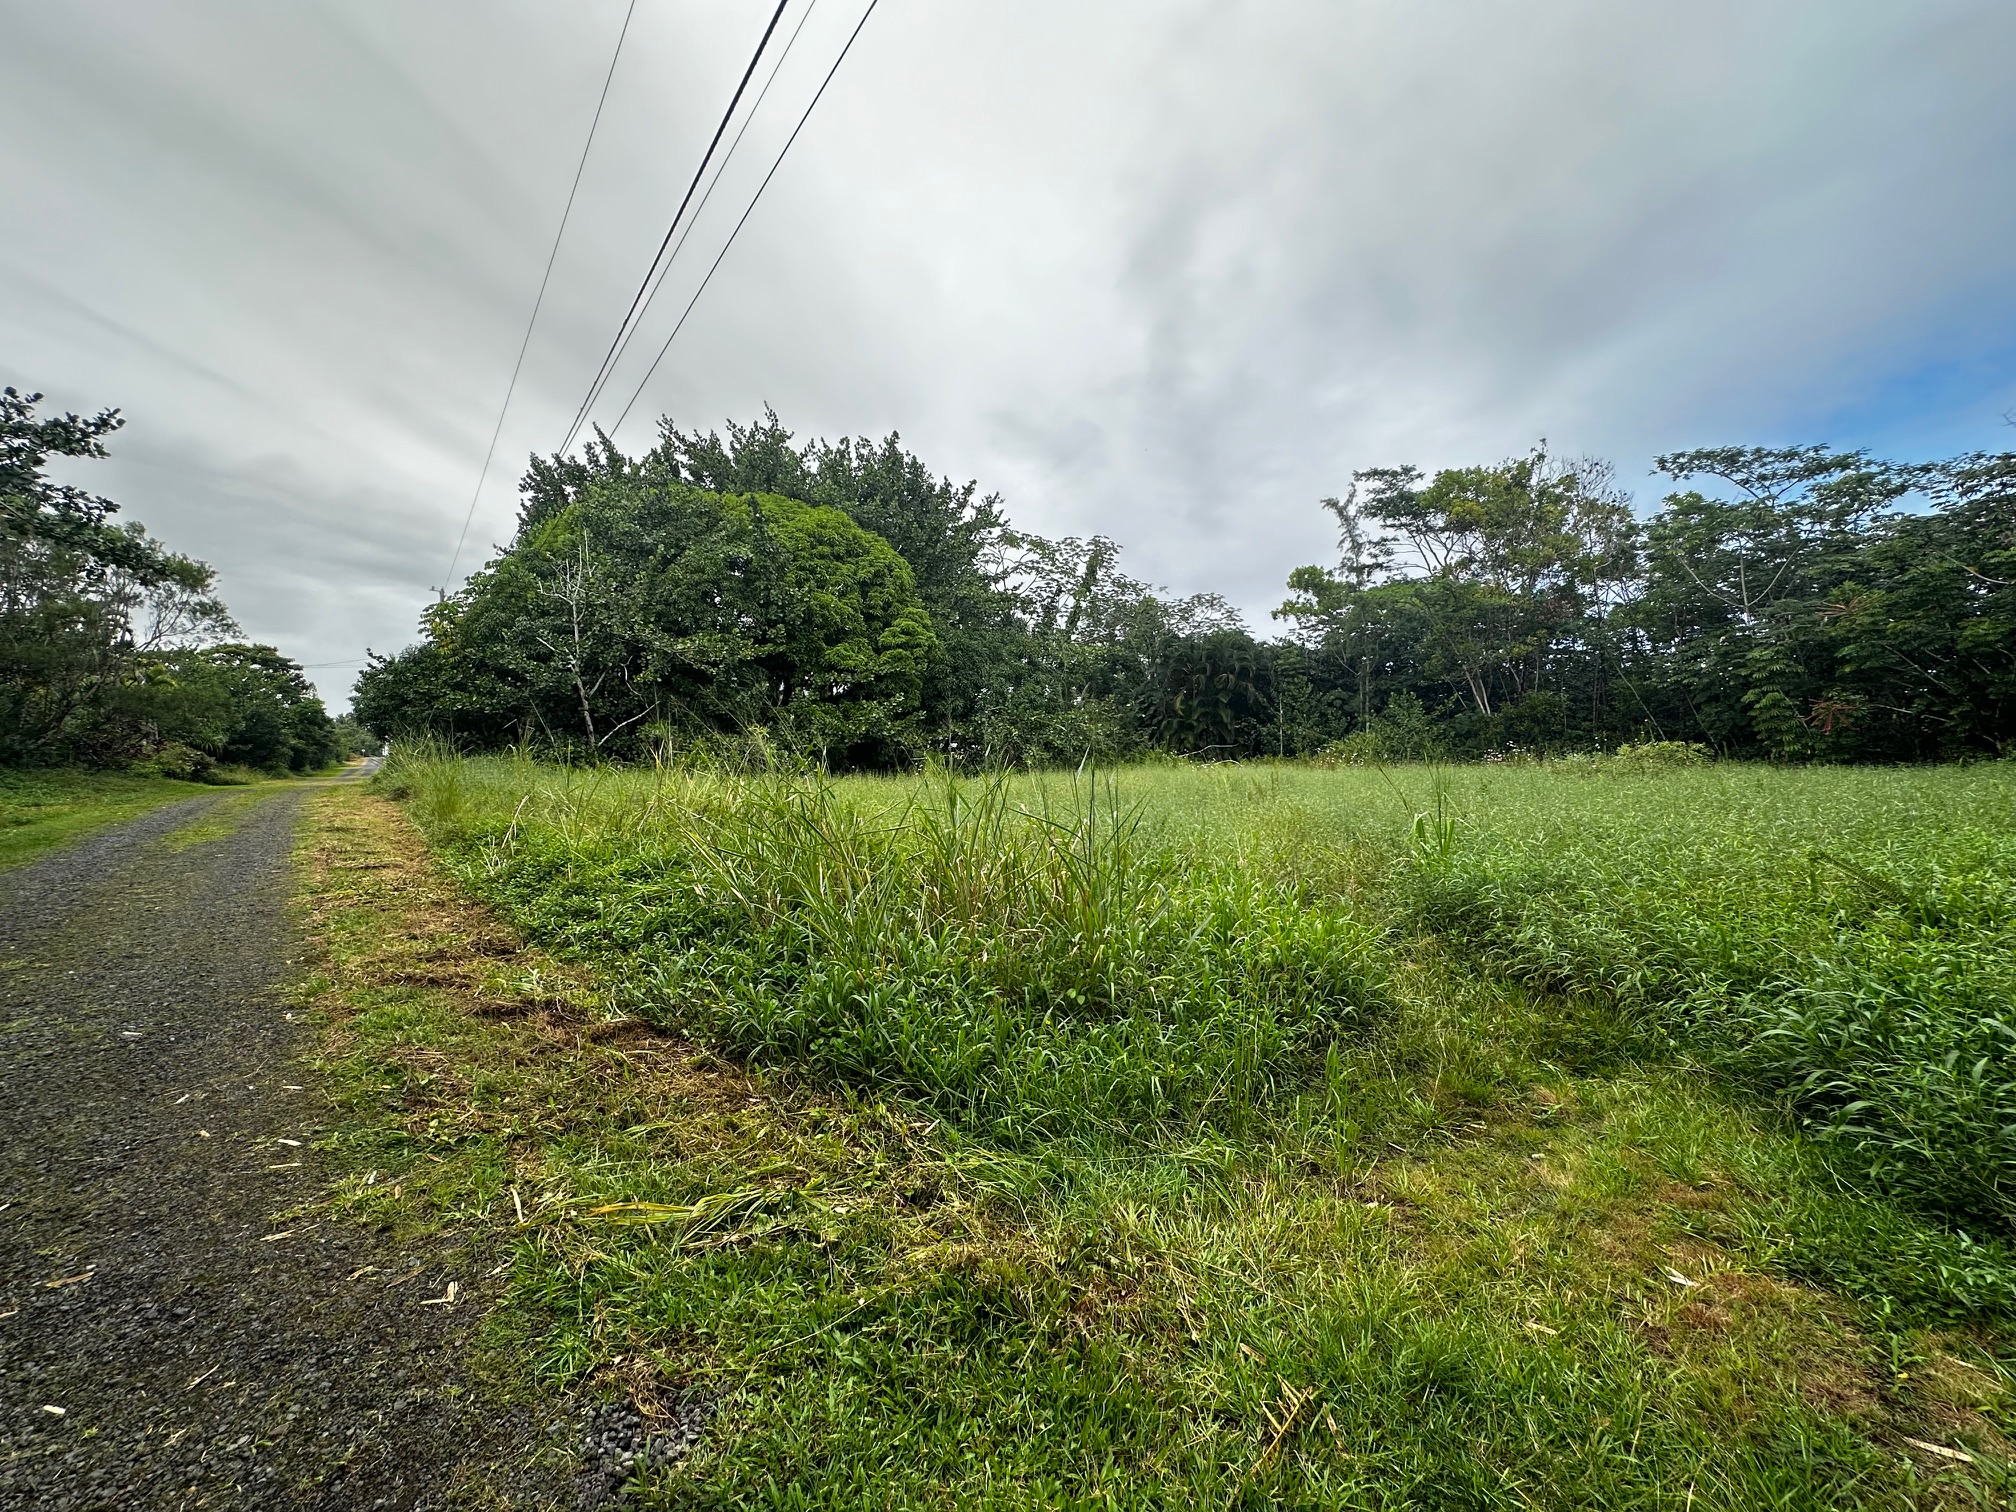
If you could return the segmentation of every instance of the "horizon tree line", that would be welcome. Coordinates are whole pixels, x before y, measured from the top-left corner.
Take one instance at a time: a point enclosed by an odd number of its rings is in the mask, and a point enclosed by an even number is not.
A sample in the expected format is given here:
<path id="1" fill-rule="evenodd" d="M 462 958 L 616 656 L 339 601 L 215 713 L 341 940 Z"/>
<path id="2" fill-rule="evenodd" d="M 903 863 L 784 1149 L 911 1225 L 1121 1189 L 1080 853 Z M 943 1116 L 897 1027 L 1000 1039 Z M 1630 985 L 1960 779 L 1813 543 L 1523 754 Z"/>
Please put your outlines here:
<path id="1" fill-rule="evenodd" d="M 1654 469 L 1674 486 L 1648 516 L 1637 514 L 1608 462 L 1547 452 L 1429 474 L 1409 465 L 1358 470 L 1345 493 L 1321 502 L 1338 524 L 1338 560 L 1289 573 L 1276 638 L 1259 637 L 1218 594 L 1175 597 L 1127 574 L 1109 537 L 1046 539 L 1012 527 L 999 497 L 933 473 L 898 436 L 799 442 L 770 412 L 704 435 L 663 420 L 656 445 L 632 458 L 599 433 L 580 456 L 531 459 L 513 540 L 462 588 L 427 610 L 420 644 L 372 662 L 358 681 L 356 715 L 379 736 L 428 731 L 478 750 L 524 745 L 557 754 L 625 758 L 752 736 L 843 769 L 888 769 L 934 757 L 962 765 L 1119 761 L 1158 752 L 1206 759 L 1334 753 L 1368 760 L 1567 752 L 1649 741 L 1695 742 L 1725 756 L 1790 761 L 1914 761 L 2004 755 L 2016 747 L 2016 453 L 1901 464 L 1825 447 L 1704 449 L 1659 456 Z"/>
<path id="2" fill-rule="evenodd" d="M 161 763 L 197 774 L 220 763 L 299 772 L 377 739 L 431 733 L 472 751 L 524 747 L 557 757 L 628 760 L 713 746 L 776 748 L 839 770 L 1123 761 L 1158 753 L 1198 759 L 1307 756 L 1376 760 L 1556 754 L 1659 741 L 1698 744 L 1726 757 L 1791 761 L 1927 761 L 2016 753 L 2016 452 L 1904 464 L 1824 447 L 1698 449 L 1655 459 L 1671 491 L 1641 515 L 1606 461 L 1534 451 L 1489 466 L 1361 468 L 1324 507 L 1337 525 L 1337 559 L 1292 570 L 1271 636 L 1258 635 L 1220 595 L 1173 596 L 1128 574 L 1110 537 L 1049 539 L 1013 528 L 1000 497 L 932 472 L 899 437 L 797 441 L 774 413 L 704 435 L 663 420 L 655 445 L 633 458 L 598 433 L 579 455 L 531 458 L 512 539 L 459 590 L 426 607 L 417 644 L 371 661 L 357 681 L 354 718 L 332 721 L 296 663 L 241 638 L 205 564 L 172 551 L 102 498 L 48 478 L 50 458 L 101 456 L 119 415 L 38 417 L 39 396 L 0 391 L 0 765 Z"/>

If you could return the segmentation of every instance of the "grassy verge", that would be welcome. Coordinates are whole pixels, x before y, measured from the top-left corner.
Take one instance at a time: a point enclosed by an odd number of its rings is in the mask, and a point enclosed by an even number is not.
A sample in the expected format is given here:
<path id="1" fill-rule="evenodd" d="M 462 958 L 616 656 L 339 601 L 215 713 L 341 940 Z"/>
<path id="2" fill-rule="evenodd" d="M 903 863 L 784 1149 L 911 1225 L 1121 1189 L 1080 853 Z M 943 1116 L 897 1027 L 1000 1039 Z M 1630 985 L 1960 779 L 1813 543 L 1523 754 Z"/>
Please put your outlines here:
<path id="1" fill-rule="evenodd" d="M 493 1345 L 533 1391 L 628 1394 L 648 1408 L 705 1398 L 717 1410 L 698 1450 L 642 1475 L 642 1506 L 1981 1506 L 2011 1495 L 2012 1371 L 2002 1253 L 1877 1198 L 1845 1196 L 1828 1148 L 1662 1054 L 1602 995 L 1554 998 L 1407 931 L 1408 828 L 1370 798 L 1192 789 L 1133 827 L 1034 795 L 908 810 L 917 790 L 865 783 L 841 795 L 560 774 L 498 763 L 410 768 L 399 780 L 449 870 L 437 872 L 404 817 L 381 797 L 335 788 L 312 803 L 310 902 L 326 956 L 327 1059 L 346 1108 L 339 1203 L 371 1221 L 482 1232 L 502 1251 Z"/>
<path id="2" fill-rule="evenodd" d="M 89 832 L 131 818 L 168 803 L 200 796 L 210 790 L 187 782 L 155 777 L 61 770 L 0 771 L 0 868 L 16 865 Z"/>

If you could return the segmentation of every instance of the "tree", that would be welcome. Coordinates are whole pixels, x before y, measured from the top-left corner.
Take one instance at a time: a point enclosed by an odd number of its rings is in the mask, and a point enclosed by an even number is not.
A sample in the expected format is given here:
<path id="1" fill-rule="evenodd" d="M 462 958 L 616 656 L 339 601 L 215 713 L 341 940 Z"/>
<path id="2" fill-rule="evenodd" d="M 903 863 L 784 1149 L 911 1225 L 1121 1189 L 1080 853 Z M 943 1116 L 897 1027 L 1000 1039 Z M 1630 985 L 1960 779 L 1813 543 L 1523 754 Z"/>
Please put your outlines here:
<path id="1" fill-rule="evenodd" d="M 1647 529 L 1647 584 L 1628 616 L 1644 637 L 1646 678 L 1670 707 L 1667 721 L 1724 749 L 1790 759 L 1921 758 L 1993 741 L 1994 714 L 1980 722 L 1974 697 L 1959 682 L 1957 634 L 1986 610 L 1992 624 L 1997 590 L 1965 561 L 1995 559 L 1994 541 L 1968 520 L 1993 518 L 2008 492 L 1992 458 L 1904 466 L 1811 445 L 1785 449 L 1717 448 L 1661 456 L 1655 466 L 1680 483 L 1706 477 L 1734 491 L 1734 498 L 1676 491 Z M 1992 654 L 1967 658 L 1976 671 L 1993 666 Z"/>
<path id="2" fill-rule="evenodd" d="M 878 443 L 862 438 L 798 442 L 770 408 L 753 424 L 726 423 L 726 435 L 683 431 L 669 419 L 661 420 L 657 445 L 638 459 L 624 459 L 598 431 L 579 458 L 533 458 L 521 491 L 520 538 L 601 481 L 631 475 L 723 494 L 769 494 L 838 511 L 891 545 L 910 568 L 917 597 L 931 620 L 939 648 L 927 666 L 919 696 L 925 725 L 946 748 L 976 744 L 979 711 L 1016 681 L 1021 634 L 1015 596 L 1003 587 L 1016 549 L 996 496 L 979 497 L 977 484 L 934 474 L 893 432 Z"/>
<path id="3" fill-rule="evenodd" d="M 1401 693 L 1417 696 L 1449 750 L 1586 747 L 1644 735 L 1711 744 L 1730 754 L 1784 760 L 1916 760 L 2006 749 L 2012 737 L 2012 672 L 2016 672 L 2015 460 L 1985 454 L 1909 465 L 1813 447 L 1713 448 L 1659 457 L 1659 470 L 1683 485 L 1640 527 L 1603 463 L 1557 461 L 1542 451 L 1490 468 L 1362 470 L 1345 499 L 1323 501 L 1340 522 L 1340 565 L 1296 569 L 1278 616 L 1295 624 L 1310 689 L 1346 694 L 1343 726 L 1362 730 Z"/>
<path id="4" fill-rule="evenodd" d="M 435 728 L 487 747 L 527 739 L 593 754 L 635 752 L 645 743 L 762 727 L 841 766 L 886 761 L 919 739 L 922 685 L 939 651 L 935 631 L 901 556 L 840 512 L 772 494 L 721 494 L 673 480 L 664 466 L 623 458 L 604 442 L 558 503 L 529 510 L 514 547 L 474 576 L 463 591 L 428 611 L 425 642 L 395 658 L 377 658 L 358 681 L 356 715 L 381 736 Z"/>
<path id="5" fill-rule="evenodd" d="M 118 713 L 128 726 L 143 731 L 147 751 L 173 746 L 196 756 L 190 776 L 218 764 L 237 765 L 277 774 L 315 771 L 348 753 L 336 727 L 299 666 L 272 647 L 240 642 L 151 653 L 140 661 L 126 687 Z"/>
<path id="6" fill-rule="evenodd" d="M 656 445 L 633 459 L 597 433 L 580 455 L 532 460 L 515 542 L 461 593 L 427 611 L 424 643 L 367 671 L 356 707 L 375 731 L 438 727 L 480 746 L 527 740 L 616 755 L 714 730 L 763 727 L 843 765 L 907 761 L 926 749 L 955 762 L 1035 765 L 1125 759 L 1152 748 L 1222 757 L 1309 751 L 1351 735 L 1387 754 L 1590 749 L 1641 739 L 1705 742 L 1733 755 L 1789 760 L 1924 759 L 2006 749 L 2016 737 L 2015 461 L 1982 455 L 1908 466 L 1823 448 L 1708 448 L 1658 459 L 1676 489 L 1641 523 L 1608 463 L 1535 450 L 1489 466 L 1361 468 L 1343 494 L 1320 501 L 1337 526 L 1337 561 L 1296 568 L 1276 614 L 1288 639 L 1259 641 L 1217 596 L 1177 597 L 1130 576 L 1109 537 L 1046 539 L 1011 528 L 997 498 L 929 470 L 899 438 L 799 441 L 767 408 L 759 421 L 699 434 L 663 421 Z"/>
<path id="7" fill-rule="evenodd" d="M 236 629 L 214 594 L 214 572 L 207 565 L 170 551 L 136 524 L 114 524 L 115 503 L 47 477 L 51 457 L 94 458 L 105 456 L 103 439 L 123 424 L 117 412 L 37 418 L 39 396 L 8 388 L 0 391 L 0 762 L 119 761 L 144 753 L 148 731 L 125 716 L 131 686 L 149 656 L 218 639 Z"/>
<path id="8" fill-rule="evenodd" d="M 1351 728 L 1364 729 L 1393 696 L 1438 683 L 1463 706 L 1473 743 L 1493 743 L 1504 730 L 1557 730 L 1566 739 L 1570 693 L 1598 725 L 1608 719 L 1606 666 L 1617 659 L 1606 617 L 1627 596 L 1638 564 L 1636 523 L 1608 465 L 1596 459 L 1558 460 L 1543 448 L 1495 466 L 1445 469 L 1429 478 L 1413 466 L 1361 469 L 1346 496 L 1321 501 L 1339 522 L 1339 566 L 1298 568 L 1289 578 L 1290 597 L 1274 614 L 1294 623 L 1316 666 L 1341 663 L 1347 671 Z"/>
<path id="9" fill-rule="evenodd" d="M 1152 738 L 1163 747 L 1180 754 L 1217 758 L 1257 754 L 1267 748 L 1266 735 L 1276 716 L 1273 657 L 1243 629 L 1227 627 L 1196 634 L 1171 636 L 1155 650 L 1140 701 L 1140 715 Z"/>

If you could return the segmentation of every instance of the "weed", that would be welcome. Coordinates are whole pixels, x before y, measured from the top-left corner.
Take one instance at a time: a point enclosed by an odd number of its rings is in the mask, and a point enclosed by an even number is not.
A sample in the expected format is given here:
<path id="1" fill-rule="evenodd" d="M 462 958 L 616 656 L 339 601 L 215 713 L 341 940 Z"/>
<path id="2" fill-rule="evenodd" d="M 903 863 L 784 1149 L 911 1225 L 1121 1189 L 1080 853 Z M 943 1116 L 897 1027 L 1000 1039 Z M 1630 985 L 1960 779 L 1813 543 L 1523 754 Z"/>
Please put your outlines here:
<path id="1" fill-rule="evenodd" d="M 1783 967 L 1872 932 L 1926 949 L 1992 938 L 1997 907 L 1944 881 L 2008 832 L 2002 794 L 1977 774 L 1757 773 L 1685 766 L 1586 784 L 1546 770 L 1130 770 L 1105 778 L 846 780 L 762 771 L 575 771 L 433 755 L 395 761 L 392 776 L 456 877 L 552 952 L 555 959 L 372 966 L 355 974 L 348 1060 L 358 1097 L 353 1152 L 439 1221 L 503 1221 L 514 1242 L 507 1319 L 548 1384 L 651 1378 L 721 1404 L 709 1444 L 638 1486 L 647 1506 L 1987 1505 L 2008 1498 L 2010 1259 L 1992 1227 L 1967 1233 L 1865 1192 L 1893 1186 L 1814 1122 L 1815 1095 L 1762 1072 L 1694 1006 L 1707 962 L 1763 1003 L 1805 980 Z M 1895 883 L 1919 912 L 1851 873 L 1808 858 L 1815 846 Z M 478 1018 L 492 996 L 563 1005 Z M 653 1042 L 635 1016 L 691 1037 Z M 1843 797 L 1881 813 L 1843 823 Z"/>

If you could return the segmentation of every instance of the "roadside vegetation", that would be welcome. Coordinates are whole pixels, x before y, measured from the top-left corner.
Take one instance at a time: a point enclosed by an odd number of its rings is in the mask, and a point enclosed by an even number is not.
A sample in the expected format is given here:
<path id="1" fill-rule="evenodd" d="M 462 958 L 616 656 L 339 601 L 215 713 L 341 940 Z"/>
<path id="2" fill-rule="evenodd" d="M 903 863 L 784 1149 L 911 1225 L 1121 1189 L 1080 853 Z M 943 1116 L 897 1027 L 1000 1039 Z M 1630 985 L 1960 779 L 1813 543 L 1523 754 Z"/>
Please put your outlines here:
<path id="1" fill-rule="evenodd" d="M 331 720 L 300 666 L 269 646 L 246 643 L 216 591 L 211 566 L 175 552 L 135 522 L 117 522 L 118 504 L 49 476 L 52 463 L 106 456 L 105 439 L 124 424 L 116 410 L 91 416 L 38 414 L 39 396 L 0 388 L 0 770 L 87 771 L 224 783 L 317 770 L 375 744 L 355 723 Z M 35 778 L 82 793 L 88 785 L 80 778 Z"/>
<path id="2" fill-rule="evenodd" d="M 331 1055 L 349 1110 L 341 1201 L 376 1221 L 482 1229 L 500 1249 L 494 1344 L 531 1390 L 623 1395 L 659 1412 L 705 1400 L 715 1414 L 696 1451 L 640 1472 L 645 1506 L 1997 1506 L 2016 1494 L 2016 1252 L 2010 1245 L 2008 994 L 2016 787 L 2004 765 L 1877 772 L 1693 764 L 1670 753 L 1525 767 L 1136 766 L 1103 776 L 829 778 L 776 771 L 572 769 L 406 748 L 379 780 L 431 843 L 447 889 L 383 796 L 335 789 L 316 799 Z"/>
<path id="3" fill-rule="evenodd" d="M 531 459 L 514 538 L 460 588 L 425 609 L 419 643 L 369 665 L 356 685 L 357 715 L 381 738 L 431 733 L 471 750 L 634 761 L 760 736 L 831 771 L 906 770 L 928 759 L 966 770 L 1125 763 L 1160 754 L 1207 759 L 1307 756 L 1354 762 L 1571 754 L 1677 741 L 1730 759 L 1844 763 L 1980 759 L 2016 749 L 2016 452 L 1907 464 L 1821 446 L 1695 449 L 1656 458 L 1663 498 L 1637 503 L 1607 461 L 1546 452 L 1429 473 L 1411 466 L 1361 468 L 1324 507 L 1338 530 L 1335 562 L 1295 567 L 1265 636 L 1217 593 L 1172 594 L 1127 574 L 1119 544 L 1105 537 L 1046 539 L 1011 526 L 1003 499 L 934 473 L 896 437 L 798 441 L 770 414 L 718 437 L 662 422 L 658 444 L 632 457 L 601 437 L 578 455 Z"/>
<path id="4" fill-rule="evenodd" d="M 49 468 L 102 454 L 118 414 L 48 416 L 8 388 L 0 421 L 0 861 L 207 783 L 305 773 L 388 739 L 402 742 L 376 790 L 318 793 L 309 852 L 326 1060 L 345 1111 L 337 1202 L 365 1221 L 453 1229 L 499 1255 L 486 1289 L 500 1390 L 623 1398 L 699 1445 L 638 1470 L 644 1501 L 670 1507 L 1207 1506 L 1965 1507 L 2016 1496 L 2016 924 L 2016 453 L 1905 464 L 1820 447 L 1704 449 L 1656 459 L 1673 491 L 1641 513 L 1605 462 L 1545 452 L 1469 468 L 1362 468 L 1333 500 L 1337 561 L 1295 569 L 1267 640 L 1217 594 L 1172 595 L 1124 573 L 1116 543 L 1018 532 L 998 498 L 934 473 L 897 438 L 797 442 L 772 413 L 721 438 L 663 424 L 651 450 L 531 459 L 512 542 L 422 616 L 420 641 L 359 675 L 355 720 L 332 721 L 297 664 L 239 638 L 207 565 L 179 555 Z"/>
<path id="5" fill-rule="evenodd" d="M 153 776 L 67 770 L 0 770 L 0 868 L 18 864 L 89 832 L 137 816 L 159 806 L 191 797 L 194 791 L 187 782 Z"/>

